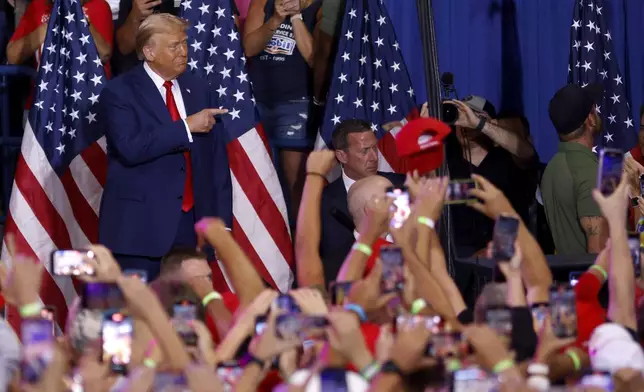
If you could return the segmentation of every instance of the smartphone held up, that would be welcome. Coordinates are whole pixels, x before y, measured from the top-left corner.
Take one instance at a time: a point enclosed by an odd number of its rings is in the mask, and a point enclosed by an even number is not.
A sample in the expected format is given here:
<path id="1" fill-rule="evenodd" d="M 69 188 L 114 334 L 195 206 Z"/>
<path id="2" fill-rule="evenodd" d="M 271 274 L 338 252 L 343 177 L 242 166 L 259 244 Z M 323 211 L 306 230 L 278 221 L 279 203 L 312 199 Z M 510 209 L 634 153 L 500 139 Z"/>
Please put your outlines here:
<path id="1" fill-rule="evenodd" d="M 616 190 L 620 183 L 624 164 L 624 154 L 620 149 L 605 148 L 600 151 L 598 172 L 597 187 L 604 196 L 609 196 Z"/>

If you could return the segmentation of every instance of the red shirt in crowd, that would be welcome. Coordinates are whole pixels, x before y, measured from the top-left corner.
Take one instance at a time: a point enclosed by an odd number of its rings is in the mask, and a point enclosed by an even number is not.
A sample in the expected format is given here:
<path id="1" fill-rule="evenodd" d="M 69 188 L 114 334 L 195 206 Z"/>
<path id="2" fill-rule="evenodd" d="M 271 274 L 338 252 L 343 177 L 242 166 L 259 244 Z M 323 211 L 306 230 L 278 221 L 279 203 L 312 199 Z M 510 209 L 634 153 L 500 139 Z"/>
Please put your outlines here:
<path id="1" fill-rule="evenodd" d="M 38 29 L 42 24 L 47 22 L 51 13 L 53 2 L 49 0 L 32 0 L 27 7 L 24 14 L 21 19 L 12 36 L 10 42 L 23 38 L 27 36 Z M 107 43 L 112 47 L 114 34 L 111 9 L 105 0 L 89 0 L 83 3 L 83 9 L 90 23 Z M 42 46 L 36 54 L 34 67 L 38 68 L 40 58 L 42 51 Z M 105 64 L 105 72 L 108 79 L 112 76 L 109 63 Z M 32 99 L 31 93 L 27 103 L 27 109 L 31 107 Z M 33 94 L 33 82 L 31 90 Z M 74 37 L 77 39 L 81 37 Z"/>
<path id="2" fill-rule="evenodd" d="M 580 277 L 575 287 L 576 297 L 578 332 L 576 345 L 580 348 L 586 350 L 586 345 L 592 334 L 594 329 L 605 322 L 607 317 L 606 311 L 600 304 L 598 297 L 602 284 L 600 280 L 593 274 L 589 272 L 585 272 Z M 635 304 L 636 306 L 644 295 L 644 290 L 635 285 Z"/>

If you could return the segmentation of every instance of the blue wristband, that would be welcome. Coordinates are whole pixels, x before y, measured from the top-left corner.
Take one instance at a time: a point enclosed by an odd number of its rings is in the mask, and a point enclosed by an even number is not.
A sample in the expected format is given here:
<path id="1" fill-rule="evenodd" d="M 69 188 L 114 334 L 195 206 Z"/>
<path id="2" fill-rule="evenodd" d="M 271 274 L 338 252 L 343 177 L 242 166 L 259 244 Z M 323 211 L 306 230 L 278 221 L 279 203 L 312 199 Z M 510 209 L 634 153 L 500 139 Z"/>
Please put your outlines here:
<path id="1" fill-rule="evenodd" d="M 365 322 L 367 321 L 367 317 L 366 313 L 363 308 L 359 305 L 349 303 L 351 304 L 346 304 L 344 307 L 345 310 L 354 312 L 359 318 L 361 322 Z"/>

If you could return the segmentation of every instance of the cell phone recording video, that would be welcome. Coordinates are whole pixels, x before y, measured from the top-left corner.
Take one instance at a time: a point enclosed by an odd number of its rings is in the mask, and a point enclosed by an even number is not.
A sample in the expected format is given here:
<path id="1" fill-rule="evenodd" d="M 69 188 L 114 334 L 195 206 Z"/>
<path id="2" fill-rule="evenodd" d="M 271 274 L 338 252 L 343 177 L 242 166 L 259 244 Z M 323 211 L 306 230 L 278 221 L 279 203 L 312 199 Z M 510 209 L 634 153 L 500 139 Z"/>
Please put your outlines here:
<path id="1" fill-rule="evenodd" d="M 255 324 L 255 334 L 257 335 L 261 335 L 265 330 L 267 323 L 267 316 L 265 315 L 261 315 L 256 317 Z"/>
<path id="2" fill-rule="evenodd" d="M 198 341 L 198 337 L 195 331 L 189 324 L 197 318 L 197 308 L 196 304 L 188 300 L 182 300 L 177 302 L 173 306 L 173 313 L 172 317 L 173 323 L 177 332 L 182 339 L 185 345 L 190 346 L 196 346 Z"/>
<path id="3" fill-rule="evenodd" d="M 403 259 L 402 248 L 395 246 L 389 246 L 380 248 L 380 258 L 382 267 L 381 284 L 381 291 L 384 293 L 402 291 L 404 287 L 404 278 Z"/>
<path id="4" fill-rule="evenodd" d="M 502 216 L 498 217 L 495 224 L 493 234 L 493 258 L 498 261 L 507 261 L 511 260 L 515 252 L 514 246 L 518 235 L 519 221 L 516 217 Z"/>
<path id="5" fill-rule="evenodd" d="M 43 308 L 42 307 L 40 315 L 41 317 L 42 318 L 51 322 L 51 330 L 52 336 L 55 336 L 56 334 L 55 319 L 56 321 L 56 311 L 55 307 L 51 306 L 47 306 Z"/>
<path id="6" fill-rule="evenodd" d="M 469 345 L 460 332 L 443 330 L 436 333 L 432 334 L 431 338 L 426 350 L 425 355 L 429 357 L 440 359 L 452 358 L 457 359 L 462 359 L 466 357 L 469 351 Z"/>
<path id="7" fill-rule="evenodd" d="M 283 312 L 292 313 L 300 313 L 301 310 L 294 298 L 288 294 L 280 294 L 275 300 L 272 305 L 273 309 Z"/>
<path id="8" fill-rule="evenodd" d="M 454 180 L 449 182 L 448 186 L 445 200 L 445 204 L 457 204 L 470 203 L 477 200 L 475 197 L 469 195 L 469 191 L 476 188 L 476 182 L 471 179 L 464 179 L 462 180 Z"/>
<path id="9" fill-rule="evenodd" d="M 410 204 L 410 198 L 408 190 L 406 186 L 398 188 L 392 187 L 387 188 L 387 197 L 393 199 L 393 203 L 391 207 L 393 214 L 390 225 L 395 228 L 401 228 L 411 213 Z"/>
<path id="10" fill-rule="evenodd" d="M 574 271 L 569 273 L 569 283 L 571 287 L 575 287 L 579 280 L 579 279 L 583 273 L 583 272 L 578 271 Z"/>
<path id="11" fill-rule="evenodd" d="M 102 345 L 101 361 L 110 363 L 110 368 L 113 373 L 118 374 L 126 374 L 128 366 L 130 362 L 132 353 L 133 323 L 131 318 L 119 312 L 108 311 L 104 313 L 101 331 Z"/>
<path id="12" fill-rule="evenodd" d="M 639 234 L 635 235 L 629 235 L 628 240 L 627 240 L 633 264 L 634 274 L 635 278 L 641 277 L 641 248 L 642 250 L 640 239 L 640 235 Z"/>
<path id="13" fill-rule="evenodd" d="M 21 365 L 21 376 L 23 381 L 31 384 L 36 383 L 40 380 L 48 365 L 51 359 L 51 350 L 53 350 L 54 336 L 52 333 L 53 325 L 52 321 L 42 318 L 27 318 L 22 320 L 21 329 L 21 335 L 23 346 L 23 351 Z"/>
<path id="14" fill-rule="evenodd" d="M 394 331 L 396 332 L 402 329 L 407 328 L 412 328 L 417 326 L 424 325 L 425 329 L 432 331 L 432 333 L 440 331 L 441 320 L 440 316 L 429 316 L 406 314 L 400 314 L 395 318 Z"/>
<path id="15" fill-rule="evenodd" d="M 572 338 L 577 336 L 577 324 L 576 301 L 576 295 L 573 287 L 565 284 L 563 285 L 555 286 L 550 289 L 550 313 L 553 332 L 557 338 Z"/>
<path id="16" fill-rule="evenodd" d="M 93 267 L 86 261 L 89 259 L 93 259 L 95 256 L 93 251 L 83 250 L 56 250 L 51 253 L 50 260 L 50 269 L 54 275 L 65 276 L 94 275 L 95 272 Z"/>
<path id="17" fill-rule="evenodd" d="M 485 320 L 487 325 L 494 330 L 501 336 L 509 337 L 512 331 L 512 316 L 511 311 L 508 307 L 502 306 L 497 307 L 490 307 L 485 310 Z"/>
<path id="18" fill-rule="evenodd" d="M 488 391 L 497 390 L 498 384 L 498 377 L 489 374 L 485 371 L 477 367 L 467 367 L 469 368 L 460 369 L 452 373 L 450 385 L 450 392 L 465 392 Z"/>
<path id="19" fill-rule="evenodd" d="M 125 299 L 118 285 L 114 283 L 94 282 L 87 282 L 82 285 L 81 303 L 81 307 L 85 309 L 98 310 L 119 310 L 125 307 Z"/>
<path id="20" fill-rule="evenodd" d="M 639 178 L 640 196 L 644 196 L 644 174 L 641 174 Z"/>
<path id="21" fill-rule="evenodd" d="M 328 320 L 324 317 L 307 315 L 300 313 L 295 314 L 283 314 L 278 316 L 276 320 L 276 336 L 283 339 L 292 339 L 311 340 L 321 338 L 325 336 L 325 329 L 329 324 Z"/>
<path id="22" fill-rule="evenodd" d="M 141 282 L 146 283 L 148 282 L 148 278 L 147 271 L 143 270 L 135 269 L 127 269 L 123 271 L 123 275 L 138 278 Z"/>
<path id="23" fill-rule="evenodd" d="M 533 324 L 534 328 L 537 332 L 541 330 L 546 317 L 550 312 L 550 303 L 536 303 L 532 305 L 531 310 L 533 320 Z"/>
<path id="24" fill-rule="evenodd" d="M 331 295 L 331 303 L 334 305 L 338 305 L 340 306 L 344 304 L 344 300 L 348 295 L 352 287 L 353 281 L 348 281 L 344 282 L 331 282 L 329 286 L 329 291 Z"/>
<path id="25" fill-rule="evenodd" d="M 237 361 L 229 361 L 218 364 L 217 369 L 217 374 L 219 378 L 224 386 L 224 391 L 233 391 L 238 381 L 241 377 L 243 373 L 244 369 Z"/>
<path id="26" fill-rule="evenodd" d="M 597 187 L 603 195 L 607 196 L 612 194 L 617 188 L 620 182 L 623 170 L 624 153 L 619 149 L 605 148 L 600 151 L 599 160 Z"/>

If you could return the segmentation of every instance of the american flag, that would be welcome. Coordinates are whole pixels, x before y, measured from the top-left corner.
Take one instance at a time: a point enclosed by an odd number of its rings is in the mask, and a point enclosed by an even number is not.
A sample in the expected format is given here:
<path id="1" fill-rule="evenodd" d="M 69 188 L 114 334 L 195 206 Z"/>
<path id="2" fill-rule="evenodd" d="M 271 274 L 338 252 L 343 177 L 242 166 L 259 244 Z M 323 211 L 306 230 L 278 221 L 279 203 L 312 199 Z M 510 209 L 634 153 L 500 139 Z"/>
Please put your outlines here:
<path id="1" fill-rule="evenodd" d="M 584 86 L 590 83 L 597 83 L 602 85 L 604 89 L 604 96 L 601 104 L 597 106 L 597 110 L 602 119 L 603 129 L 601 135 L 597 138 L 593 152 L 597 153 L 598 149 L 604 147 L 618 148 L 626 151 L 636 144 L 636 135 L 627 94 L 624 77 L 620 72 L 617 60 L 617 54 L 613 52 L 612 36 L 606 18 L 602 0 L 587 1 L 581 0 L 576 3 L 571 28 L 571 49 L 568 68 L 568 82 Z"/>
<path id="2" fill-rule="evenodd" d="M 95 107 L 101 90 L 106 82 L 104 71 L 79 0 L 56 0 L 53 6 L 36 81 L 33 104 L 28 114 L 13 184 L 6 224 L 6 232 L 15 235 L 17 251 L 37 259 L 49 268 L 49 254 L 56 249 L 82 248 L 98 239 L 98 214 L 107 165 L 104 137 L 97 123 Z M 40 295 L 43 304 L 56 307 L 58 325 L 63 327 L 67 316 L 67 307 L 77 295 L 71 278 L 54 276 L 47 270 L 43 270 L 43 282 Z M 16 309 L 9 307 L 7 317 L 15 328 L 19 319 Z M 9 260 L 5 242 L 2 253 L 2 260 Z"/>
<path id="3" fill-rule="evenodd" d="M 246 62 L 240 36 L 235 24 L 235 19 L 231 12 L 231 0 L 185 0 L 181 5 L 182 16 L 190 22 L 191 26 L 188 33 L 189 55 L 188 66 L 190 71 L 211 83 L 219 100 L 220 106 L 230 111 L 223 118 L 224 127 L 229 136 L 227 148 L 233 187 L 233 235 L 266 282 L 283 291 L 289 290 L 293 279 L 292 267 L 293 261 L 293 252 L 288 223 L 286 205 L 277 173 L 273 164 L 266 136 L 256 117 L 255 104 L 249 79 L 245 66 Z"/>
<path id="4" fill-rule="evenodd" d="M 382 1 L 362 0 L 347 0 L 346 7 L 329 93 L 323 122 L 316 143 L 316 149 L 324 149 L 332 146 L 331 140 L 334 129 L 341 121 L 349 119 L 360 119 L 369 122 L 379 141 L 379 171 L 407 173 L 407 160 L 397 156 L 394 136 L 400 128 L 386 129 L 382 125 L 398 122 L 403 124 L 408 120 L 418 116 L 414 92 L 390 18 Z"/>

